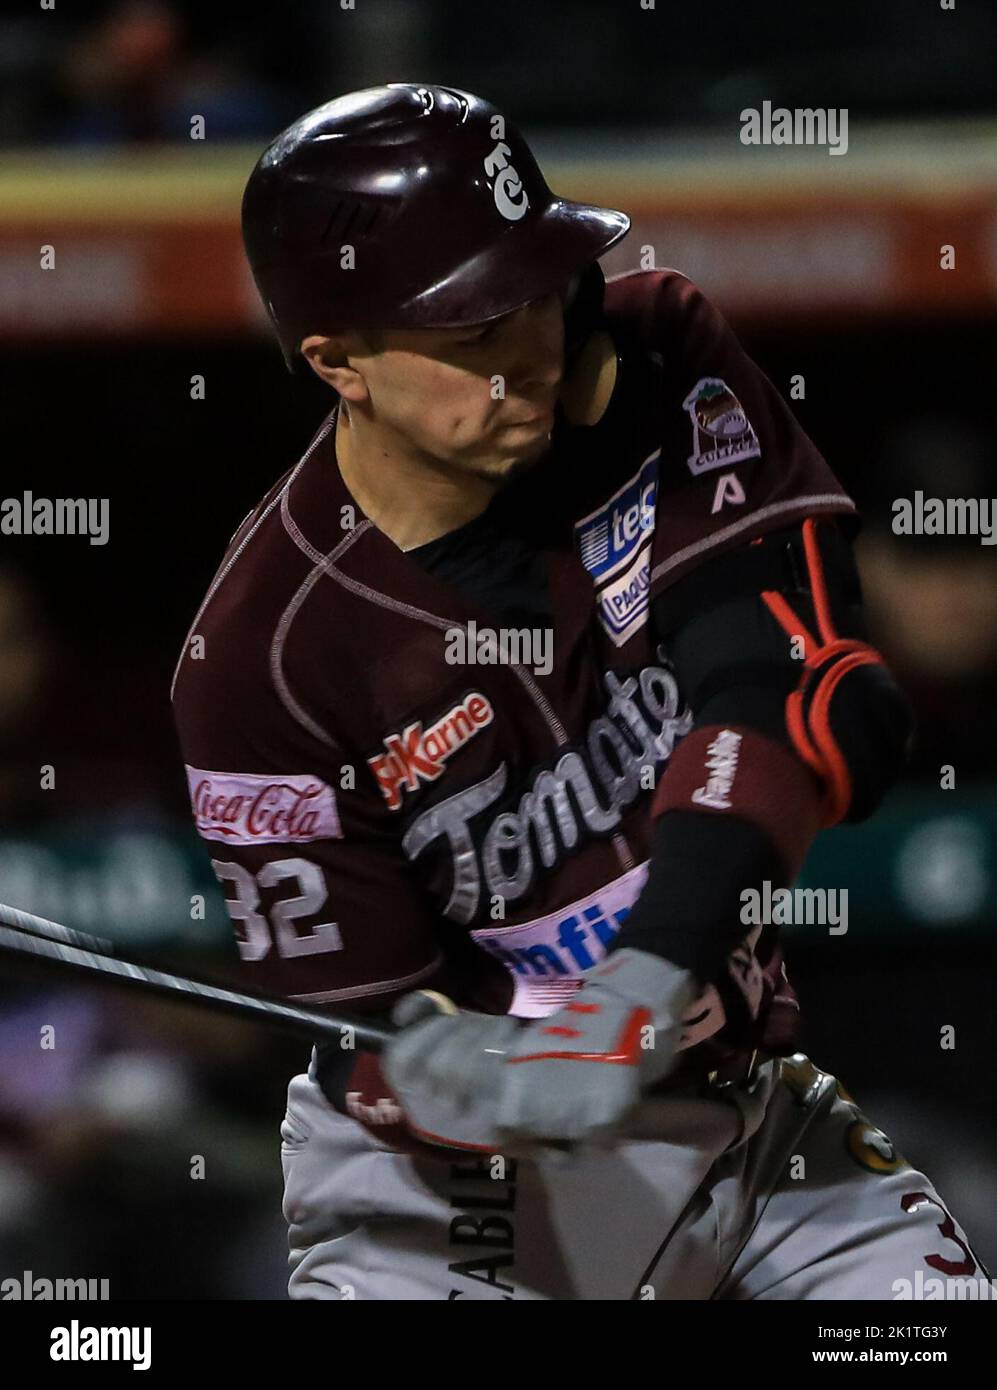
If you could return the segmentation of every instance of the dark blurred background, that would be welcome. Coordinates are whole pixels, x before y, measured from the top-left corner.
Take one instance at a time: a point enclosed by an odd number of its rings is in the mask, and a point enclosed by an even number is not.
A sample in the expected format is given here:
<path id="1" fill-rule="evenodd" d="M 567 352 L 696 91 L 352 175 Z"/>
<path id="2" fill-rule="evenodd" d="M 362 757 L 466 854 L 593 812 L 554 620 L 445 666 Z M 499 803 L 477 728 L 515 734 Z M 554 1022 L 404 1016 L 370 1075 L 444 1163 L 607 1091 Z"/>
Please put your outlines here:
<path id="1" fill-rule="evenodd" d="M 481 92 L 525 127 L 556 190 L 631 211 L 635 227 L 606 270 L 635 267 L 645 252 L 696 277 L 785 396 L 800 376 L 806 392 L 792 407 L 865 511 L 861 560 L 874 636 L 914 699 L 920 730 L 910 773 L 870 824 L 823 835 L 804 871 L 806 885 L 849 888 L 849 933 L 793 930 L 789 968 L 804 1005 L 804 1048 L 842 1081 L 913 1162 L 927 1171 L 993 1271 L 997 1270 L 997 1119 L 993 1110 L 994 926 L 997 872 L 997 561 L 977 536 L 895 537 L 890 524 L 896 497 L 994 497 L 997 464 L 992 405 L 997 313 L 997 8 L 961 0 L 955 11 L 876 0 L 859 7 L 749 0 L 696 8 L 596 0 L 504 4 L 487 18 L 461 0 L 357 0 L 356 10 L 298 0 L 257 8 L 138 1 L 56 8 L 0 7 L 0 497 L 108 497 L 111 541 L 0 535 L 0 899 L 192 970 L 222 969 L 235 951 L 207 859 L 192 832 L 168 703 L 169 680 L 183 638 L 232 531 L 273 481 L 296 461 L 331 402 L 317 382 L 292 383 L 264 330 L 238 246 L 241 186 L 264 144 L 295 116 L 337 93 L 387 80 L 437 80 Z M 0 1272 L 109 1277 L 113 1297 L 283 1298 L 286 1277 L 277 1133 L 287 1080 L 306 1051 L 243 1025 L 82 989 L 0 963 Z M 738 139 L 740 109 L 762 103 L 849 107 L 849 152 L 744 147 Z M 56 246 L 56 271 L 38 271 L 38 247 Z M 939 269 L 941 244 L 956 246 L 956 270 Z M 39 1053 L 43 1026 L 56 1028 L 56 1049 Z M 939 1047 L 943 1025 L 956 1026 L 955 1050 Z M 190 139 L 191 116 L 204 116 L 204 140 Z M 192 375 L 205 377 L 205 399 L 191 399 Z"/>

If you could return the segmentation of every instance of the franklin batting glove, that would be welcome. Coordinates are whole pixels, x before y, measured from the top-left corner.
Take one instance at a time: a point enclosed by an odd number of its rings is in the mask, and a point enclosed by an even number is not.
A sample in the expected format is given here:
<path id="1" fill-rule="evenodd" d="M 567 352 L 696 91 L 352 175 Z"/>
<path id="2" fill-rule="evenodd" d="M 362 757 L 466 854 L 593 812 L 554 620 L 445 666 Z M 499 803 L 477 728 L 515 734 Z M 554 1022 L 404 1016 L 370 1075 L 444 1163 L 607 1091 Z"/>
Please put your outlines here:
<path id="1" fill-rule="evenodd" d="M 513 1017 L 466 1012 L 440 1014 L 438 1002 L 425 992 L 415 992 L 398 1001 L 390 1017 L 400 1031 L 381 1054 L 381 1067 L 402 1107 L 408 1128 L 420 1139 L 451 1147 L 496 1153 L 495 1120 L 502 1079 L 502 1064 L 522 1030 L 522 1023 Z"/>
<path id="2" fill-rule="evenodd" d="M 653 954 L 624 947 L 586 974 L 576 997 L 552 1016 L 526 1024 L 517 1018 L 469 1013 L 441 1016 L 432 1002 L 415 993 L 399 1002 L 391 1017 L 402 1030 L 381 1057 L 385 1075 L 402 1104 L 410 1130 L 431 1142 L 492 1152 L 528 1154 L 541 1144 L 605 1142 L 617 1134 L 644 1090 L 664 1078 L 673 1068 L 684 1015 L 699 990 L 693 975 Z"/>
<path id="3" fill-rule="evenodd" d="M 497 1125 L 501 1151 L 513 1152 L 525 1142 L 564 1141 L 575 1143 L 605 1143 L 617 1134 L 644 1090 L 665 1078 L 674 1066 L 682 1029 L 682 1018 L 700 990 L 693 975 L 656 955 L 634 948 L 621 948 L 585 975 L 584 984 L 574 999 L 553 1015 L 533 1022 L 518 1034 L 503 1066 Z"/>

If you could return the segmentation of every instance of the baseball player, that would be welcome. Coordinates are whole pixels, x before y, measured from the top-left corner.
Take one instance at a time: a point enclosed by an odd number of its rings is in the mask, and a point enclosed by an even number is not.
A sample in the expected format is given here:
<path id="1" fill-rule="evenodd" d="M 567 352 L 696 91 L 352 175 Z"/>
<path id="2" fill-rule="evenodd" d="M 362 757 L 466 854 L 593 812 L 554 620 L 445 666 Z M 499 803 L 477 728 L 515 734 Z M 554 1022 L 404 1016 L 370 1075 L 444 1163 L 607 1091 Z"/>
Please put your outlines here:
<path id="1" fill-rule="evenodd" d="M 745 894 L 791 885 L 819 828 L 868 817 L 902 768 L 910 730 L 905 700 L 862 631 L 852 503 L 776 392 L 699 290 L 676 270 L 646 270 L 605 282 L 596 262 L 630 227 L 626 214 L 555 197 L 518 130 L 488 102 L 452 88 L 396 84 L 342 96 L 299 119 L 263 153 L 242 202 L 246 253 L 290 369 L 317 373 L 337 399 L 302 458 L 241 524 L 192 627 L 175 679 L 174 703 L 196 821 L 226 892 L 244 966 L 258 986 L 308 1004 L 392 1013 L 399 1034 L 380 1057 L 325 1043 L 291 1084 L 281 1138 L 295 1299 L 892 1299 L 903 1281 L 984 1277 L 965 1235 L 927 1178 L 911 1168 L 838 1083 L 796 1050 L 799 1011 L 772 922 L 748 923 Z"/>

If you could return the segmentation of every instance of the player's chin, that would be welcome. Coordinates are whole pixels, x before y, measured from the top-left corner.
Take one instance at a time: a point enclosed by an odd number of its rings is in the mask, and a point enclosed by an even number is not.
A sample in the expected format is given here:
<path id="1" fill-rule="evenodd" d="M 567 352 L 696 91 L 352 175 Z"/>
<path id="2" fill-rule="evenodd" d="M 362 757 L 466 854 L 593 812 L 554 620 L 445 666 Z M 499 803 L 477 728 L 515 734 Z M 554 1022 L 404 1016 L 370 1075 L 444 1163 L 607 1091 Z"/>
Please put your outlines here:
<path id="1" fill-rule="evenodd" d="M 494 470 L 491 476 L 495 478 L 499 478 L 505 483 L 509 483 L 529 472 L 539 464 L 547 451 L 547 447 L 520 454 L 514 458 L 506 461 L 501 468 Z"/>
<path id="2" fill-rule="evenodd" d="M 540 429 L 532 425 L 492 427 L 486 437 L 477 440 L 472 454 L 468 453 L 462 465 L 468 472 L 494 483 L 506 482 L 529 470 L 543 458 L 551 447 L 553 425 L 549 424 Z"/>
<path id="3" fill-rule="evenodd" d="M 524 427 L 509 428 L 502 440 L 501 461 L 497 471 L 511 477 L 525 471 L 541 460 L 551 448 L 551 428 L 540 430 Z"/>

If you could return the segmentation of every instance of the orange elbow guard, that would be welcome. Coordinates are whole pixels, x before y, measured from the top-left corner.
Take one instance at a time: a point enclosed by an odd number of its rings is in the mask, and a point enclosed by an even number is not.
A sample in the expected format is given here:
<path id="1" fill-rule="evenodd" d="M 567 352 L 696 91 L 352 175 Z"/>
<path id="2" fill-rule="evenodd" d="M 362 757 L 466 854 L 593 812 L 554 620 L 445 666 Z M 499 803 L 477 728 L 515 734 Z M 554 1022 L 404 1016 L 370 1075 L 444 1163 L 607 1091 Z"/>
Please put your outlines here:
<path id="1" fill-rule="evenodd" d="M 826 827 L 842 821 L 861 821 L 873 811 L 906 762 L 911 733 L 911 714 L 906 700 L 877 650 L 862 640 L 838 637 L 832 622 L 814 520 L 804 522 L 804 540 L 811 589 L 819 632 L 819 640 L 809 631 L 782 594 L 767 590 L 761 597 L 789 637 L 803 646 L 804 663 L 800 683 L 786 698 L 785 713 L 787 730 L 798 757 L 812 769 L 822 788 L 821 825 Z"/>

